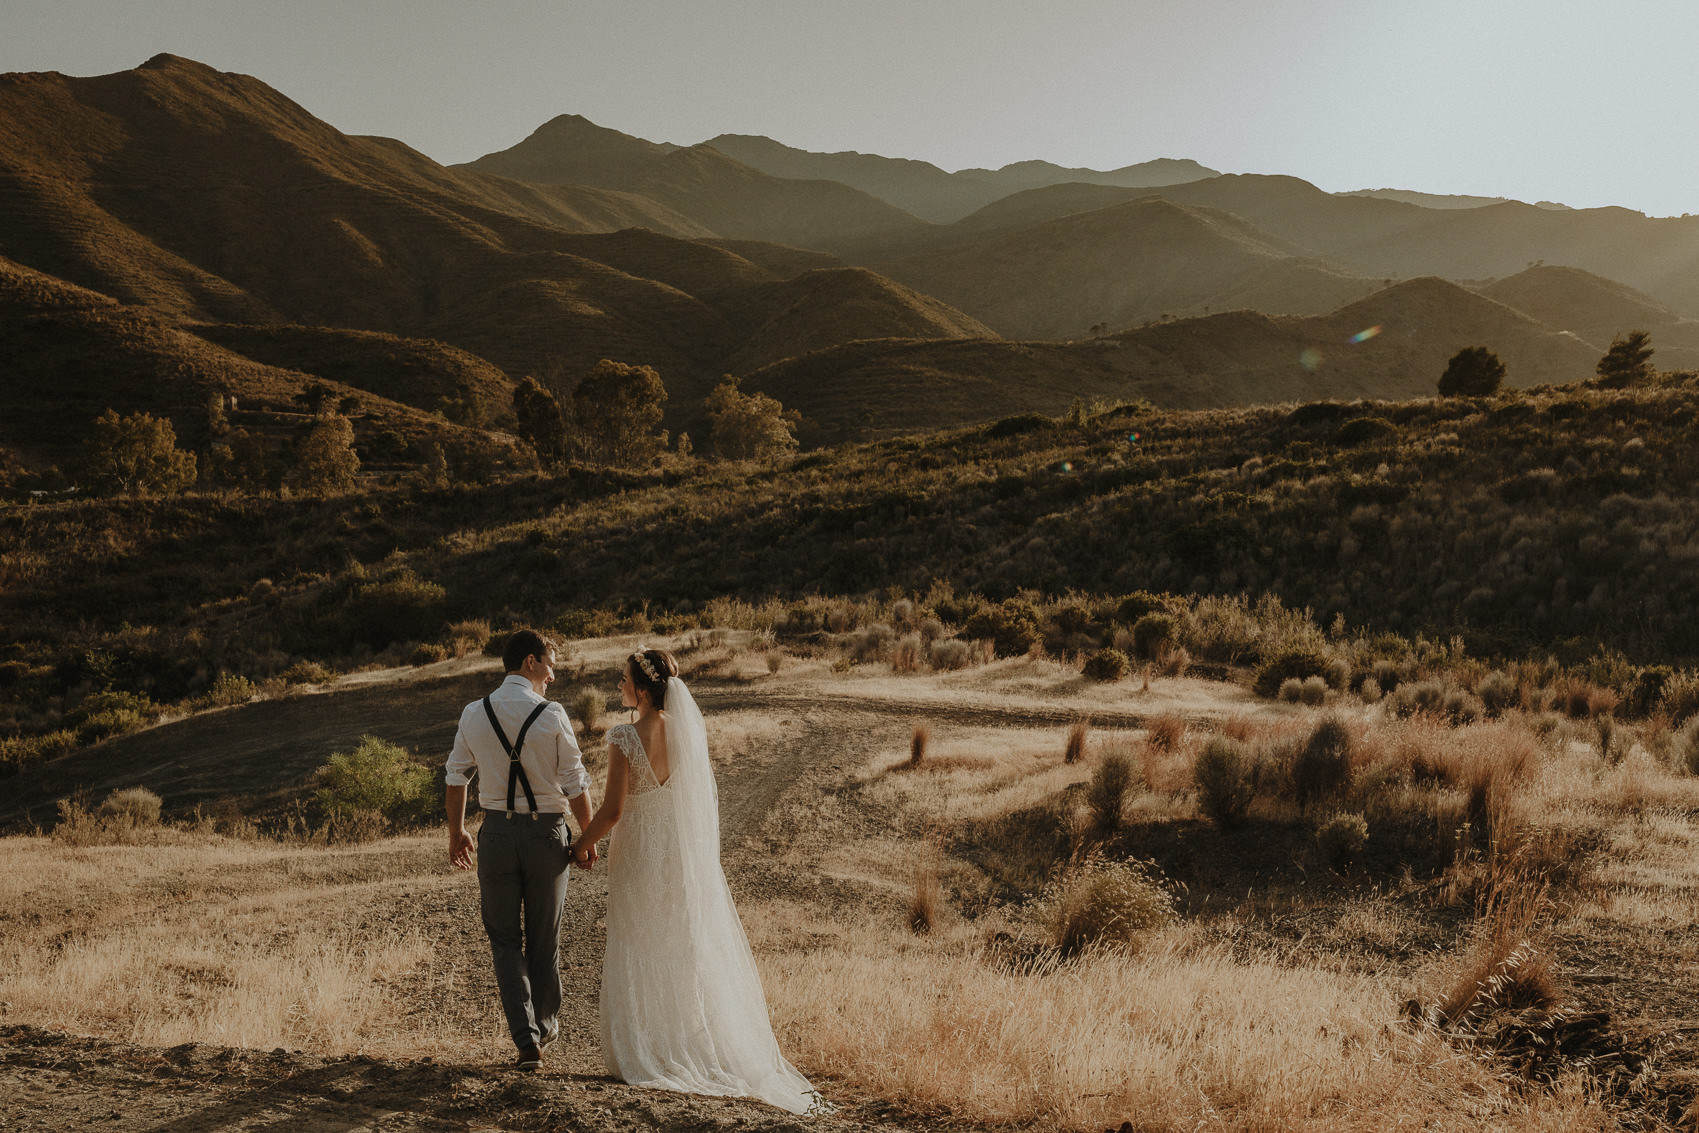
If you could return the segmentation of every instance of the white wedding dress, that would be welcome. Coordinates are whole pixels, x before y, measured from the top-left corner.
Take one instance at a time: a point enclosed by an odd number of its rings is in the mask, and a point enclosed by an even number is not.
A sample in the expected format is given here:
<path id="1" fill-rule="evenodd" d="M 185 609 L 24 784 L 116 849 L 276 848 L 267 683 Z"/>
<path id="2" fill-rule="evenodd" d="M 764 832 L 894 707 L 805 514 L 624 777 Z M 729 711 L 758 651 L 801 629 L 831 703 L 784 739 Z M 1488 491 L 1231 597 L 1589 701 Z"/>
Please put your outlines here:
<path id="1" fill-rule="evenodd" d="M 608 731 L 607 744 L 623 753 L 629 768 L 626 803 L 610 840 L 606 950 L 600 1004 L 602 1053 L 609 1072 L 629 1083 L 706 1095 L 754 1096 L 793 1113 L 809 1112 L 819 1098 L 805 1078 L 779 1053 L 759 976 L 720 864 L 717 791 L 708 758 L 704 722 L 687 689 L 676 678 L 668 681 L 666 711 L 670 773 L 667 784 L 657 782 L 635 728 L 626 723 Z"/>

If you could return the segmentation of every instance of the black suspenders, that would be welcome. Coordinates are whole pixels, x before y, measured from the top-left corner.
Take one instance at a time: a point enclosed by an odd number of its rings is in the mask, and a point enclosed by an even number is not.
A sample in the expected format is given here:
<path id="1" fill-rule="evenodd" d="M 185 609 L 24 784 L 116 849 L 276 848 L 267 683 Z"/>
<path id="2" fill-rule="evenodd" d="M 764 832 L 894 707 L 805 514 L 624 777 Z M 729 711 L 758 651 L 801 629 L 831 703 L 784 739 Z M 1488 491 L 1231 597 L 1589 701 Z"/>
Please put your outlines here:
<path id="1" fill-rule="evenodd" d="M 510 743 L 495 714 L 490 697 L 486 696 L 482 702 L 496 736 L 511 760 L 507 794 L 507 809 L 511 818 L 515 810 L 515 781 L 522 787 L 533 820 L 537 819 L 537 806 L 533 791 L 520 761 L 520 755 L 528 730 L 536 720 L 550 705 L 546 700 L 536 706 L 522 724 L 516 742 Z"/>

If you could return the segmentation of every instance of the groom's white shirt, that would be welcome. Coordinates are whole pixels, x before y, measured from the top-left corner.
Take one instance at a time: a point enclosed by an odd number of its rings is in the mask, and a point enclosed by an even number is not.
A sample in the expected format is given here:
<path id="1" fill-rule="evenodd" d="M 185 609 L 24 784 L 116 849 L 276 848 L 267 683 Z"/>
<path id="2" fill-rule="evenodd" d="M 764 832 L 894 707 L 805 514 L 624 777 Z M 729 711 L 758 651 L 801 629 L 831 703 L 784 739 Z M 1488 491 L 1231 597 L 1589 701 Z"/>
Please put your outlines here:
<path id="1" fill-rule="evenodd" d="M 536 799 L 538 813 L 567 813 L 567 800 L 583 793 L 591 784 L 569 719 L 562 705 L 551 702 L 527 732 L 520 759 Z M 490 724 L 481 699 L 468 704 L 462 713 L 452 752 L 447 760 L 445 781 L 448 786 L 467 785 L 475 768 L 479 781 L 479 805 L 486 809 L 506 811 L 510 760 Z M 511 673 L 490 696 L 492 706 L 510 742 L 515 742 L 526 718 L 544 698 L 536 693 L 528 679 Z M 530 812 L 522 786 L 515 786 L 514 810 L 521 813 Z"/>

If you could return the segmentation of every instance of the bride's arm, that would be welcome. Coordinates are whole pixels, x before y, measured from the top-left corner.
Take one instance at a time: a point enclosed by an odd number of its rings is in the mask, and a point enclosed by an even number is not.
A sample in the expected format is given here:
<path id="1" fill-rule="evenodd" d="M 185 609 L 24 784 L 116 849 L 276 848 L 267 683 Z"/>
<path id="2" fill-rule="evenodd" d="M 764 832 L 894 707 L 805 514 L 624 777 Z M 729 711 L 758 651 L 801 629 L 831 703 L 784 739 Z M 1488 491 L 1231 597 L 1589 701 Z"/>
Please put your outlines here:
<path id="1" fill-rule="evenodd" d="M 610 832 L 620 819 L 625 799 L 629 772 L 627 760 L 623 750 L 616 744 L 609 744 L 608 748 L 609 760 L 607 781 L 603 801 L 590 821 L 583 829 L 577 843 L 578 847 L 593 847 Z"/>

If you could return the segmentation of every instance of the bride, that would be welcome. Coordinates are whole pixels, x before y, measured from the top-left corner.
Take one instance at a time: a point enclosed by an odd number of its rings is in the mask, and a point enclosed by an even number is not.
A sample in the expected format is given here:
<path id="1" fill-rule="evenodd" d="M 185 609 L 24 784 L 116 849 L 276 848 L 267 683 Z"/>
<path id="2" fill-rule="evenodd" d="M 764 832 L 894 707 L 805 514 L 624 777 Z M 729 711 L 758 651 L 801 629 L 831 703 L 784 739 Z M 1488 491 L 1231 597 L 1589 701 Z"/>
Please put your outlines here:
<path id="1" fill-rule="evenodd" d="M 668 653 L 643 649 L 627 658 L 620 687 L 623 705 L 638 710 L 635 722 L 610 728 L 606 738 L 609 757 L 605 799 L 574 847 L 575 861 L 588 869 L 591 847 L 611 831 L 607 937 L 600 1005 L 602 1055 L 609 1072 L 629 1083 L 707 1095 L 754 1096 L 793 1113 L 809 1112 L 819 1098 L 805 1078 L 781 1056 L 770 1024 L 761 982 L 721 867 L 717 790 L 709 761 L 704 720 Z"/>

